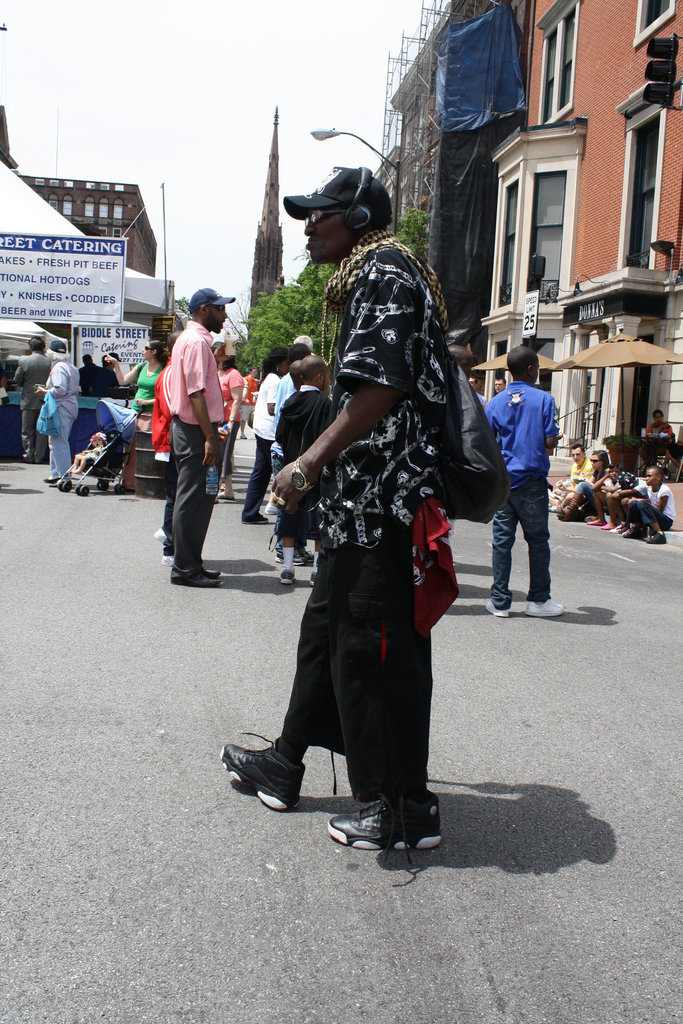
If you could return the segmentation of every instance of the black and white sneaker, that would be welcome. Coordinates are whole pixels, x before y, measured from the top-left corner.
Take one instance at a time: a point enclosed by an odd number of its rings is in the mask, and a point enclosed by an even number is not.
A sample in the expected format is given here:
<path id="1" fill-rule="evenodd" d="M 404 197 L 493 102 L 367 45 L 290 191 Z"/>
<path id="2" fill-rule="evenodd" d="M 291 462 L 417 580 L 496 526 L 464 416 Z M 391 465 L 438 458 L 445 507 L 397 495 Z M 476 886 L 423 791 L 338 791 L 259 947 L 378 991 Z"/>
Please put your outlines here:
<path id="1" fill-rule="evenodd" d="M 221 758 L 231 778 L 235 781 L 252 787 L 261 801 L 271 809 L 279 811 L 291 810 L 297 806 L 305 766 L 293 764 L 275 750 L 274 745 L 259 751 L 245 749 L 231 744 L 226 744 L 221 751 Z"/>
<path id="2" fill-rule="evenodd" d="M 301 551 L 295 551 L 293 559 L 294 565 L 305 566 L 312 565 L 314 562 L 314 558 L 312 554 L 306 550 Z"/>
<path id="3" fill-rule="evenodd" d="M 364 850 L 401 849 L 411 848 L 428 849 L 438 846 L 441 840 L 439 808 L 437 795 L 431 794 L 427 802 L 421 803 L 408 799 L 401 799 L 393 806 L 384 799 L 362 806 L 359 811 L 353 814 L 335 816 L 328 822 L 328 832 L 333 839 L 341 844 Z"/>

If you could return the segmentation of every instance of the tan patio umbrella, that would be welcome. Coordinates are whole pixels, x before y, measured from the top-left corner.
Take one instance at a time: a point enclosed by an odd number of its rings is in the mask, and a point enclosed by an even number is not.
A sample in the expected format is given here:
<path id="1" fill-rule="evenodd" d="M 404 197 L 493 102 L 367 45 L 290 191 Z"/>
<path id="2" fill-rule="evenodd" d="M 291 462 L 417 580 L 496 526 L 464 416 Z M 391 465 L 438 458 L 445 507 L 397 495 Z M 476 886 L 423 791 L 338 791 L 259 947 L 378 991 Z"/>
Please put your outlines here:
<path id="1" fill-rule="evenodd" d="M 507 369 L 507 353 L 493 359 L 473 367 L 474 370 L 479 371 Z M 549 371 L 553 372 L 562 368 L 558 363 L 542 355 L 538 356 L 540 370 L 545 372 Z"/>
<path id="2" fill-rule="evenodd" d="M 559 370 L 579 368 L 580 369 L 619 368 L 662 365 L 676 363 L 683 363 L 683 357 L 659 346 L 644 341 L 624 333 L 620 333 L 579 353 L 557 364 Z"/>
<path id="3" fill-rule="evenodd" d="M 621 372 L 620 392 L 621 406 L 621 433 L 624 437 L 623 368 L 663 365 L 683 362 L 683 357 L 659 346 L 644 341 L 623 332 L 609 338 L 604 342 L 594 345 L 557 365 L 558 370 L 614 368 L 620 368 Z"/>

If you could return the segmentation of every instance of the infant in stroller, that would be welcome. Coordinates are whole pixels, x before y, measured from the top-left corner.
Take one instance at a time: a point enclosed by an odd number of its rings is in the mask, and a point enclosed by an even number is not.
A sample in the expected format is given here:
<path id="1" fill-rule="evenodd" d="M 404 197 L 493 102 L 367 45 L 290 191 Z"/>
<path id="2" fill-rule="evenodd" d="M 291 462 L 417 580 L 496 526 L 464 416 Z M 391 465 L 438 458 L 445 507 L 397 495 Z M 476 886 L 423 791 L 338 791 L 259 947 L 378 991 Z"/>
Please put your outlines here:
<path id="1" fill-rule="evenodd" d="M 75 455 L 73 464 L 70 471 L 71 473 L 82 474 L 96 462 L 103 452 L 107 445 L 107 436 L 102 432 L 97 432 L 91 436 L 87 449 Z"/>

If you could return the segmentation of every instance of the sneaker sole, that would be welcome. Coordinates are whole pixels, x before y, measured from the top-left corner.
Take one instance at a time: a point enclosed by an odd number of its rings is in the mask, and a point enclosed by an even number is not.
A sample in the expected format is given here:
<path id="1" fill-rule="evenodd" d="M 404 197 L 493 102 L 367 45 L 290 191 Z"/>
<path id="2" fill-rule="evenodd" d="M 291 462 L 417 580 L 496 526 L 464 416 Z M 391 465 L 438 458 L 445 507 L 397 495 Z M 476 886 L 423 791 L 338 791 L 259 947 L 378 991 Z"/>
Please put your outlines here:
<path id="1" fill-rule="evenodd" d="M 279 581 L 281 585 L 290 586 L 294 584 L 295 580 L 293 579 L 283 579 L 281 577 Z"/>
<path id="2" fill-rule="evenodd" d="M 264 805 L 273 810 L 281 812 L 295 809 L 299 802 L 298 799 L 295 804 L 289 805 L 285 803 L 273 795 L 258 789 L 253 781 L 241 775 L 225 758 L 221 757 L 230 778 L 234 781 L 242 785 L 247 786 L 256 791 L 257 795 Z"/>
<path id="3" fill-rule="evenodd" d="M 349 842 L 349 840 L 345 833 L 328 824 L 328 833 L 334 840 L 341 844 L 351 848 L 378 852 L 386 848 L 370 840 L 360 839 Z M 435 836 L 423 837 L 415 843 L 411 843 L 405 844 L 403 840 L 398 841 L 392 844 L 392 848 L 398 850 L 403 850 L 407 848 L 414 849 L 429 849 L 437 847 L 441 842 L 441 835 Z"/>

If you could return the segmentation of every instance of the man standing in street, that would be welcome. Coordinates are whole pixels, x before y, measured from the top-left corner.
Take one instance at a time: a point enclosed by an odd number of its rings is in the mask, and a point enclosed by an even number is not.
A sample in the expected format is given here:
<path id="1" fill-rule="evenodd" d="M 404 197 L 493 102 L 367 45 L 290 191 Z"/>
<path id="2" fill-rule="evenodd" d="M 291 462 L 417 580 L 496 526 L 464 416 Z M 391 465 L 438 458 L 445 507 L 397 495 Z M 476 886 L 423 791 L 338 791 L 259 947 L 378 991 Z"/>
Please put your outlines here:
<path id="1" fill-rule="evenodd" d="M 361 806 L 354 814 L 337 815 L 328 824 L 329 835 L 341 844 L 370 850 L 409 846 L 428 849 L 441 842 L 438 798 L 426 788 L 432 682 L 430 638 L 416 631 L 411 531 L 416 513 L 441 502 L 442 486 L 436 462 L 445 412 L 446 312 L 436 275 L 386 230 L 392 216 L 389 194 L 367 168 L 337 168 L 315 192 L 283 199 L 287 213 L 304 223 L 311 262 L 339 266 L 325 288 L 326 322 L 340 325 L 329 427 L 295 460 L 278 473 L 274 491 L 280 505 L 292 512 L 308 489 L 318 484 L 323 542 L 315 584 L 302 620 L 294 684 L 280 739 L 265 750 L 251 751 L 227 744 L 221 757 L 232 778 L 253 788 L 269 808 L 287 811 L 298 803 L 307 746 L 315 744 L 346 755 L 351 791 Z M 323 359 L 331 361 L 337 331 L 333 338 L 323 337 Z"/>
<path id="2" fill-rule="evenodd" d="M 21 428 L 23 451 L 23 459 L 27 462 L 41 463 L 44 457 L 47 445 L 47 436 L 37 433 L 36 427 L 44 397 L 36 392 L 35 387 L 45 385 L 51 370 L 51 362 L 45 354 L 45 341 L 41 338 L 33 338 L 30 342 L 31 355 L 19 357 L 14 383 L 23 388 L 20 402 L 21 416 Z"/>
<path id="3" fill-rule="evenodd" d="M 530 579 L 525 614 L 536 617 L 554 617 L 563 614 L 563 606 L 551 600 L 549 567 L 550 561 L 547 478 L 550 467 L 549 454 L 554 451 L 560 435 L 557 412 L 553 398 L 536 387 L 539 371 L 538 357 L 531 349 L 521 346 L 509 351 L 507 363 L 513 381 L 487 404 L 485 412 L 500 445 L 510 479 L 510 495 L 506 503 L 495 513 L 493 521 L 493 583 L 490 600 L 486 602 L 486 610 L 497 617 L 508 617 L 512 599 L 509 583 L 511 568 L 511 556 L 518 523 L 522 528 L 529 551 L 529 571 Z"/>
<path id="4" fill-rule="evenodd" d="M 171 415 L 170 442 L 178 473 L 177 487 L 173 518 L 173 544 L 174 562 L 171 574 L 171 584 L 200 588 L 220 586 L 220 572 L 203 567 L 202 552 L 215 501 L 215 493 L 208 494 L 206 487 L 206 468 L 220 463 L 217 428 L 223 417 L 223 399 L 212 349 L 213 339 L 211 332 L 220 333 L 226 318 L 225 304 L 236 301 L 231 297 L 219 296 L 215 289 L 205 288 L 196 292 L 190 299 L 190 320 L 174 346 L 168 381 L 168 404 Z"/>

